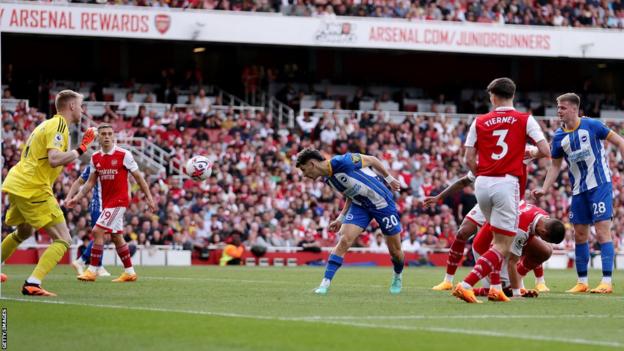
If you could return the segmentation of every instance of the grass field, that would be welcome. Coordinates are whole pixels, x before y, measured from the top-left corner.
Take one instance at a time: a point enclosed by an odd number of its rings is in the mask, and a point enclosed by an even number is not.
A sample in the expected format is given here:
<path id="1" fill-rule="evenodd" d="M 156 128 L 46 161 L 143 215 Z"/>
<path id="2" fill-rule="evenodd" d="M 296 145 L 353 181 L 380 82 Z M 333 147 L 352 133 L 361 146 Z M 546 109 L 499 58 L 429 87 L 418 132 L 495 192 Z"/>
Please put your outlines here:
<path id="1" fill-rule="evenodd" d="M 439 350 L 589 350 L 624 348 L 624 290 L 616 286 L 617 293 L 609 296 L 575 295 L 560 293 L 575 282 L 574 271 L 546 271 L 547 283 L 554 292 L 542 294 L 538 299 L 526 299 L 503 303 L 466 304 L 450 296 L 449 292 L 435 292 L 428 289 L 442 277 L 444 270 L 437 268 L 407 268 L 404 274 L 404 292 L 397 296 L 388 294 L 391 268 L 344 268 L 339 271 L 328 296 L 316 296 L 311 292 L 322 276 L 322 268 L 199 267 L 181 268 L 156 268 L 138 267 L 139 279 L 136 283 L 116 284 L 105 278 L 93 283 L 79 283 L 70 267 L 58 266 L 45 281 L 44 287 L 59 294 L 57 298 L 24 298 L 20 292 L 20 286 L 33 267 L 10 265 L 2 268 L 10 280 L 2 286 L 1 306 L 7 308 L 8 346 L 9 350 L 229 350 Z M 599 272 L 590 272 L 592 286 L 599 280 Z M 112 274 L 119 274 L 120 268 L 110 268 Z M 457 276 L 463 277 L 467 271 L 461 269 Z M 532 279 L 527 279 L 528 287 L 532 286 Z"/>

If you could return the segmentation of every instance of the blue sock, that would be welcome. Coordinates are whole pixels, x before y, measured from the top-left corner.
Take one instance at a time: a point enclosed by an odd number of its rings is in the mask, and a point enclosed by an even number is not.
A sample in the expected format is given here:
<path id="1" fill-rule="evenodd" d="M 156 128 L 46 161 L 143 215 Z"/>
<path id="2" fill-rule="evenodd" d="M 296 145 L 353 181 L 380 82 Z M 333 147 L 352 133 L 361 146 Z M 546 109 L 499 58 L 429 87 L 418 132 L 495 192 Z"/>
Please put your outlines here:
<path id="1" fill-rule="evenodd" d="M 94 243 L 94 240 L 91 240 L 81 256 L 82 260 L 88 264 L 90 264 L 90 258 L 92 247 Z M 102 266 L 102 262 L 103 260 L 101 258 L 100 262 L 100 266 Z"/>
<path id="2" fill-rule="evenodd" d="M 606 242 L 601 244 L 600 244 L 602 268 L 603 277 L 611 277 L 613 268 L 614 260 L 614 246 L 613 242 Z"/>
<path id="3" fill-rule="evenodd" d="M 333 254 L 332 253 L 329 257 L 324 276 L 325 279 L 332 280 L 336 272 L 342 265 L 343 261 L 343 257 L 338 256 Z"/>
<path id="4" fill-rule="evenodd" d="M 404 268 L 404 260 L 396 260 L 393 258 L 392 257 L 392 261 L 394 268 L 394 272 L 397 274 L 401 274 Z"/>
<path id="5" fill-rule="evenodd" d="M 588 242 L 580 244 L 576 244 L 575 249 L 575 261 L 578 278 L 582 278 L 587 277 L 588 271 L 588 267 L 590 256 L 590 250 Z"/>

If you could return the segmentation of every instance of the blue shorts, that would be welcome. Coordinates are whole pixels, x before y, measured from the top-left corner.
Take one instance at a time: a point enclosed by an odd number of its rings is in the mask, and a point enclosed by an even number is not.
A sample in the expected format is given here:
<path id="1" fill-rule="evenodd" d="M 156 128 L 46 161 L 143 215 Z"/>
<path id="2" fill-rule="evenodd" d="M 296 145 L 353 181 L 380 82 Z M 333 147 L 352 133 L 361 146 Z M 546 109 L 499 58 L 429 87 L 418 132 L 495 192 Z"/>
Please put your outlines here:
<path id="1" fill-rule="evenodd" d="M 572 224 L 592 224 L 603 221 L 612 219 L 613 211 L 613 205 L 612 184 L 609 182 L 587 191 L 581 193 L 577 195 L 573 195 L 571 205 L 569 217 Z"/>
<path id="2" fill-rule="evenodd" d="M 375 219 L 379 225 L 384 235 L 389 236 L 395 235 L 401 232 L 402 228 L 400 222 L 400 217 L 398 212 L 394 206 L 389 206 L 383 209 L 366 209 L 358 205 L 352 203 L 343 223 L 356 225 L 364 229 L 366 229 L 372 219 Z"/>

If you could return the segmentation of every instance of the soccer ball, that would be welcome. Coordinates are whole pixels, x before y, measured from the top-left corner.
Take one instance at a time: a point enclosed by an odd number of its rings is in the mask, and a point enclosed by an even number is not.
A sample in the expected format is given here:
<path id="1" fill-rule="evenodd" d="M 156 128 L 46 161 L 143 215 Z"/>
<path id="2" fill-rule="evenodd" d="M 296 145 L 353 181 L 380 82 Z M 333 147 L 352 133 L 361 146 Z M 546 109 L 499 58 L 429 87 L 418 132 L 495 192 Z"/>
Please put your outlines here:
<path id="1" fill-rule="evenodd" d="M 195 156 L 187 161 L 185 168 L 185 172 L 188 176 L 194 180 L 198 181 L 202 181 L 207 179 L 211 175 L 212 169 L 212 163 L 207 157 L 203 156 Z"/>

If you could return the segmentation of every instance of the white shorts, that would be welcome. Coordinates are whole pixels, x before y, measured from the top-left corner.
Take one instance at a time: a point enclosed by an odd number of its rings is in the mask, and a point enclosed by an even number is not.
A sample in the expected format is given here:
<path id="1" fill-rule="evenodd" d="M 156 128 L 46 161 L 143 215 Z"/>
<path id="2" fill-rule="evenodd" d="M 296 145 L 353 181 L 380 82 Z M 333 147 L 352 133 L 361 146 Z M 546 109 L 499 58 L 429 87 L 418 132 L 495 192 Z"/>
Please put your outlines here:
<path id="1" fill-rule="evenodd" d="M 96 223 L 96 227 L 102 228 L 111 233 L 122 233 L 124 228 L 124 217 L 126 209 L 125 207 L 118 207 L 114 208 L 105 208 L 100 215 Z"/>
<path id="2" fill-rule="evenodd" d="M 517 177 L 509 175 L 502 177 L 478 176 L 475 182 L 475 194 L 477 198 L 478 204 L 487 222 L 489 222 L 494 232 L 509 236 L 515 236 L 517 231 L 518 225 L 519 212 L 518 208 L 519 204 L 519 182 Z"/>
<path id="3" fill-rule="evenodd" d="M 485 217 L 478 204 L 477 203 L 470 211 L 466 216 L 465 218 L 476 224 L 478 227 L 482 227 L 485 223 L 486 222 Z"/>

